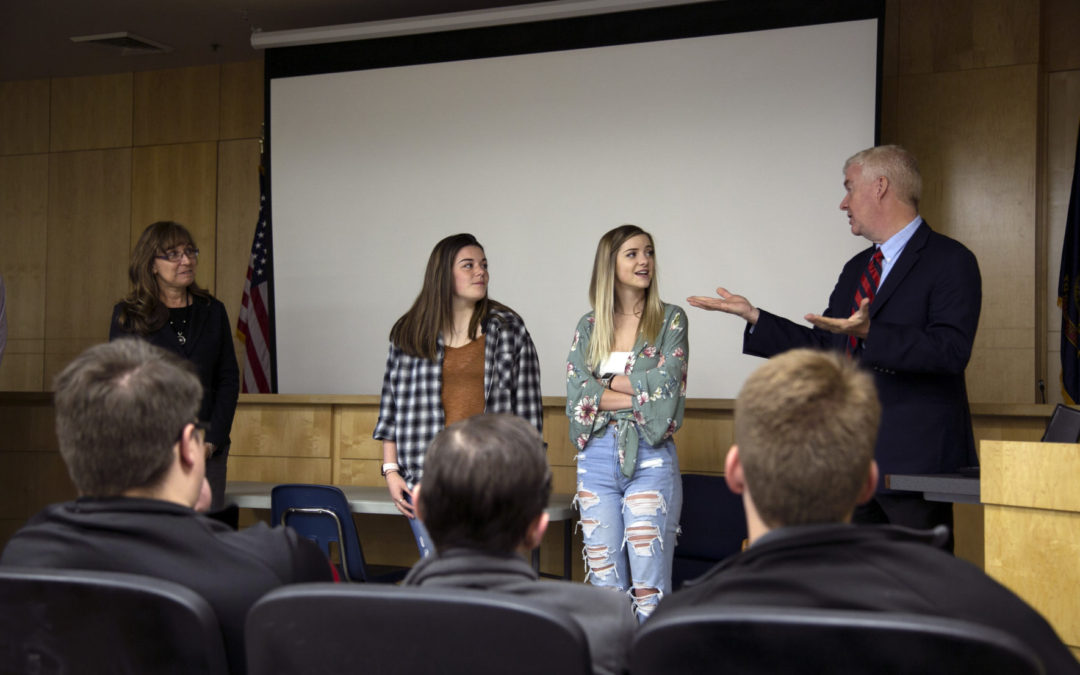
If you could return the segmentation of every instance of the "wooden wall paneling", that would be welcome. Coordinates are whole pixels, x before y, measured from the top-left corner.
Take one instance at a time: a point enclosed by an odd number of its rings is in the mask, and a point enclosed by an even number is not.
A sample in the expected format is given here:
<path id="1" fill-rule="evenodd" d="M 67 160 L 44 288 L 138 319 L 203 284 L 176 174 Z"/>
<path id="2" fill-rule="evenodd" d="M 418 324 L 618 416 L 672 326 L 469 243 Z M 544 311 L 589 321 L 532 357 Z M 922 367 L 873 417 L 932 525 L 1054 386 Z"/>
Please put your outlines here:
<path id="1" fill-rule="evenodd" d="M 49 166 L 49 201 L 47 221 L 47 267 L 46 274 L 44 387 L 50 390 L 53 376 L 73 357 L 89 346 L 107 340 L 109 320 L 113 306 L 127 291 L 127 273 L 130 221 L 131 149 L 115 149 L 83 152 L 50 154 Z"/>
<path id="2" fill-rule="evenodd" d="M 0 366 L 0 391 L 41 391 L 44 387 L 44 339 L 14 339 L 9 336 Z"/>
<path id="3" fill-rule="evenodd" d="M 218 143 L 216 231 L 216 276 L 215 294 L 225 305 L 231 324 L 235 329 L 239 314 L 251 247 L 259 211 L 259 189 L 258 185 L 259 145 L 258 140 L 238 140 Z M 242 345 L 234 333 L 234 344 L 241 369 L 244 362 Z"/>
<path id="4" fill-rule="evenodd" d="M 552 406 L 545 404 L 543 412 L 543 438 L 548 445 L 547 454 L 548 460 L 550 465 L 573 466 L 577 463 L 575 458 L 578 451 L 577 447 L 571 443 L 569 436 L 569 421 L 565 413 L 565 404 Z"/>
<path id="5" fill-rule="evenodd" d="M 78 493 L 68 473 L 67 468 L 59 452 L 40 453 L 27 453 L 27 473 L 24 477 L 27 490 L 27 509 L 25 518 L 29 518 L 47 505 L 71 500 L 77 497 Z"/>
<path id="6" fill-rule="evenodd" d="M 3 432 L 0 436 L 0 454 L 12 452 L 58 452 L 58 447 L 54 429 L 54 419 L 51 395 L 41 393 L 30 395 L 24 394 L 6 395 L 0 394 L 0 428 Z"/>
<path id="7" fill-rule="evenodd" d="M 378 417 L 379 410 L 377 404 L 367 406 L 335 406 L 337 421 L 335 425 L 334 443 L 339 446 L 342 459 L 378 460 L 381 470 L 382 450 L 382 442 L 371 437 Z"/>
<path id="8" fill-rule="evenodd" d="M 577 479 L 576 466 L 552 466 L 552 490 L 553 494 L 576 494 L 577 488 Z"/>
<path id="9" fill-rule="evenodd" d="M 220 90 L 220 66 L 214 65 L 198 67 L 140 72 L 134 76 L 134 111 L 133 134 L 135 145 L 153 145 L 217 140 L 219 128 Z"/>
<path id="10" fill-rule="evenodd" d="M 1068 208 L 1075 167 L 1078 128 L 1080 128 L 1080 69 L 1072 71 L 1051 73 L 1047 79 L 1046 185 L 1047 259 L 1046 271 L 1047 341 L 1047 403 L 1057 403 L 1063 400 L 1060 385 L 1061 368 L 1060 362 L 1061 314 L 1056 304 L 1060 265 Z"/>
<path id="11" fill-rule="evenodd" d="M 0 427 L 4 432 L 0 437 L 0 550 L 9 538 L 31 516 L 48 504 L 73 498 L 75 491 L 58 452 L 54 428 L 51 397 L 45 394 L 18 394 L 5 396 L 0 394 Z"/>
<path id="12" fill-rule="evenodd" d="M 1045 430 L 1047 419 L 1029 418 L 986 418 L 982 419 L 977 416 L 973 418 L 973 431 L 976 439 L 986 440 L 1037 441 L 1041 438 Z"/>
<path id="13" fill-rule="evenodd" d="M 920 210 L 932 227 L 965 243 L 977 255 L 982 273 L 983 293 L 982 314 L 967 378 L 971 400 L 1022 403 L 1035 401 L 1035 278 L 1036 178 L 1037 66 L 1019 66 L 953 73 L 901 76 L 899 140 L 917 156 L 925 182 Z"/>
<path id="14" fill-rule="evenodd" d="M 0 368 L 0 390 L 40 391 L 43 383 L 45 320 L 46 224 L 49 166 L 48 154 L 0 157 L 0 248 L 0 273 L 4 281 L 8 330 L 7 343 Z"/>
<path id="15" fill-rule="evenodd" d="M 553 492 L 559 494 L 572 494 L 576 492 L 577 483 L 576 462 L 577 447 L 570 441 L 568 420 L 565 413 L 565 400 L 561 397 L 545 397 L 543 412 L 544 426 L 543 437 L 547 445 L 547 458 L 552 471 Z"/>
<path id="16" fill-rule="evenodd" d="M 385 480 L 381 474 L 382 457 L 375 459 L 354 459 L 342 458 L 336 464 L 336 472 L 334 478 L 334 484 L 345 485 L 353 485 L 385 487 Z"/>
<path id="17" fill-rule="evenodd" d="M 677 433 L 675 437 L 681 472 L 690 473 L 723 474 L 726 454 L 734 442 L 734 426 L 733 411 L 701 410 L 687 410 L 684 416 L 683 426 Z"/>
<path id="18" fill-rule="evenodd" d="M 48 79 L 0 82 L 0 155 L 44 153 L 49 151 L 49 117 L 50 83 Z"/>
<path id="19" fill-rule="evenodd" d="M 332 471 L 330 458 L 266 457 L 234 454 L 231 449 L 228 461 L 228 481 L 257 481 L 281 483 L 304 483 L 327 484 L 332 483 L 331 475 Z"/>
<path id="20" fill-rule="evenodd" d="M 943 72 L 1019 64 L 1035 64 L 1038 59 L 1039 33 L 1039 3 L 1027 0 L 917 0 L 900 0 L 900 72 L 905 74 Z"/>
<path id="21" fill-rule="evenodd" d="M 147 226 L 155 221 L 170 220 L 181 223 L 191 232 L 200 250 L 197 278 L 198 283 L 212 292 L 216 289 L 216 243 L 217 143 L 204 142 L 134 148 L 132 187 L 132 205 L 130 241 L 132 247 Z"/>
<path id="22" fill-rule="evenodd" d="M 264 115 L 264 79 L 263 60 L 250 61 L 221 64 L 220 127 L 219 137 L 223 139 L 258 138 L 262 136 L 262 126 Z"/>
<path id="23" fill-rule="evenodd" d="M 378 405 L 366 405 L 364 406 L 335 406 L 334 418 L 333 445 L 338 454 L 337 470 L 335 477 L 335 484 L 353 485 L 384 486 L 385 481 L 381 474 L 382 456 L 382 442 L 372 438 L 372 433 L 378 417 Z"/>
<path id="24" fill-rule="evenodd" d="M 881 97 L 878 102 L 880 115 L 880 135 L 879 142 L 883 144 L 895 143 L 898 134 L 899 112 L 897 105 L 899 94 L 899 20 L 901 0 L 887 0 L 884 23 L 882 52 Z"/>
<path id="25" fill-rule="evenodd" d="M 323 458 L 329 461 L 331 454 L 332 433 L 331 424 L 332 410 L 330 406 L 280 405 L 240 405 L 237 409 L 231 433 L 230 464 L 234 456 L 293 458 Z"/>
<path id="26" fill-rule="evenodd" d="M 1080 3 L 1075 0 L 1041 0 L 1042 16 L 1042 43 L 1043 49 L 1042 60 L 1046 71 L 1050 72 L 1080 69 L 1080 41 L 1077 37 L 1080 26 Z"/>
<path id="27" fill-rule="evenodd" d="M 68 475 L 67 470 L 58 452 L 21 452 L 0 454 L 0 469 L 4 476 L 5 489 L 0 497 L 0 523 L 7 523 L 7 528 L 0 524 L 0 550 L 6 544 L 5 531 L 7 536 L 47 505 L 74 499 L 78 495 Z"/>
<path id="28" fill-rule="evenodd" d="M 53 79 L 51 84 L 50 147 L 51 152 L 127 147 L 132 144 L 132 95 L 133 77 L 131 73 L 111 75 Z"/>

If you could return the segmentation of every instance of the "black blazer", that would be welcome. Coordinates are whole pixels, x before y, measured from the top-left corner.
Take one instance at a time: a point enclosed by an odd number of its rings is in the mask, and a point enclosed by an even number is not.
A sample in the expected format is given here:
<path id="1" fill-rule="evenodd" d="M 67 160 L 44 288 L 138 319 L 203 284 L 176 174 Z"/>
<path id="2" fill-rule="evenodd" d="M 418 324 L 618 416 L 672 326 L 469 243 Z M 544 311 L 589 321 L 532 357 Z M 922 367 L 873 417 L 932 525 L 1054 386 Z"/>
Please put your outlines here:
<path id="1" fill-rule="evenodd" d="M 883 411 L 875 452 L 881 475 L 880 490 L 886 473 L 941 473 L 977 463 L 964 375 L 969 360 L 981 308 L 981 278 L 975 256 L 959 242 L 935 232 L 924 222 L 914 233 L 871 303 L 871 328 L 858 358 L 863 366 L 872 369 Z M 762 310 L 757 325 L 744 333 L 744 353 L 767 357 L 798 346 L 844 350 L 848 337 L 796 324 Z M 830 297 L 826 317 L 848 317 L 857 285 L 873 251 L 873 246 L 852 258 L 845 266 Z"/>
<path id="2" fill-rule="evenodd" d="M 198 372 L 204 391 L 198 419 L 211 423 L 206 439 L 220 449 L 228 444 L 239 393 L 239 372 L 231 335 L 230 325 L 224 305 L 216 299 L 193 296 L 191 315 L 186 344 L 180 344 L 174 331 L 168 323 L 153 333 L 140 337 L 155 345 L 175 353 L 193 362 Z M 110 323 L 109 340 L 135 335 L 129 328 L 119 324 L 120 302 L 114 308 Z"/>

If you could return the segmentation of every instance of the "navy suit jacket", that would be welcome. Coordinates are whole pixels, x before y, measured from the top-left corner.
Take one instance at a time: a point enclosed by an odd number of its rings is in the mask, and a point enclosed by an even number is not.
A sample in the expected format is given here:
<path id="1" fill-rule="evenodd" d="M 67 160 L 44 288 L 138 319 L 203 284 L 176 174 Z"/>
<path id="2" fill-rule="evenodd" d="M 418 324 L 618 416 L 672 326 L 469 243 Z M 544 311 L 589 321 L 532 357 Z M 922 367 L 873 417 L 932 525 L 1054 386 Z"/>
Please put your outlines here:
<path id="1" fill-rule="evenodd" d="M 198 372 L 204 390 L 198 418 L 211 424 L 206 439 L 220 449 L 228 445 L 239 392 L 239 372 L 228 318 L 224 305 L 218 299 L 193 296 L 188 338 L 184 346 L 180 344 L 174 331 L 168 323 L 156 331 L 144 336 L 139 336 L 120 324 L 118 319 L 121 303 L 115 304 L 110 324 L 109 340 L 133 336 L 141 337 L 154 345 L 175 353 L 193 362 Z"/>
<path id="2" fill-rule="evenodd" d="M 959 242 L 935 232 L 924 222 L 914 233 L 872 301 L 870 330 L 858 357 L 863 366 L 872 370 L 883 410 L 875 454 L 882 478 L 878 490 L 882 490 L 886 473 L 941 473 L 977 463 L 964 375 L 969 360 L 981 308 L 981 278 L 975 256 Z M 797 324 L 762 310 L 757 325 L 744 333 L 744 353 L 766 357 L 797 347 L 816 347 L 844 351 L 848 337 Z M 829 300 L 826 317 L 849 317 L 856 288 L 874 250 L 873 246 L 853 257 L 844 267 Z"/>

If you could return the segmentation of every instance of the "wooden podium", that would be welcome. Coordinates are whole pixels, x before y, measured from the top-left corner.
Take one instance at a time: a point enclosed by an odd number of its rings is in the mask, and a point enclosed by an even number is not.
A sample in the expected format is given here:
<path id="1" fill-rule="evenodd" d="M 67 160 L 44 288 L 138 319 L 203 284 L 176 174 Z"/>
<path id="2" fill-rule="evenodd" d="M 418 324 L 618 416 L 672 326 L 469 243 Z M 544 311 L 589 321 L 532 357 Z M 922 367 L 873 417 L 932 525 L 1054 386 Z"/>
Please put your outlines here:
<path id="1" fill-rule="evenodd" d="M 1080 444 L 1071 444 L 982 440 L 980 445 L 981 495 L 985 518 L 985 571 L 1037 609 L 1051 624 L 1062 640 L 1080 657 L 1080 604 L 1075 596 L 1080 584 Z"/>

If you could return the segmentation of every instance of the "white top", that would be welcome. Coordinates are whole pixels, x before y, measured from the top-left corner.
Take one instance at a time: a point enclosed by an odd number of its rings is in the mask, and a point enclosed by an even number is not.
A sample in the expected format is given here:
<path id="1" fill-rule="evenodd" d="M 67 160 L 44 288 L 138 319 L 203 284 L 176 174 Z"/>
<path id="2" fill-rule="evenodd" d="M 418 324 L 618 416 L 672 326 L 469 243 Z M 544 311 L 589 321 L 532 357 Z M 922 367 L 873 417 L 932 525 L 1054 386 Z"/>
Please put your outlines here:
<path id="1" fill-rule="evenodd" d="M 629 350 L 622 352 L 611 352 L 605 361 L 600 365 L 599 372 L 600 375 L 620 375 L 625 374 L 626 365 L 632 354 Z"/>

